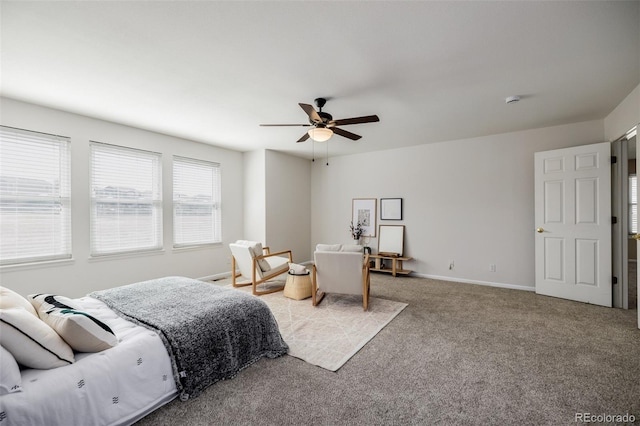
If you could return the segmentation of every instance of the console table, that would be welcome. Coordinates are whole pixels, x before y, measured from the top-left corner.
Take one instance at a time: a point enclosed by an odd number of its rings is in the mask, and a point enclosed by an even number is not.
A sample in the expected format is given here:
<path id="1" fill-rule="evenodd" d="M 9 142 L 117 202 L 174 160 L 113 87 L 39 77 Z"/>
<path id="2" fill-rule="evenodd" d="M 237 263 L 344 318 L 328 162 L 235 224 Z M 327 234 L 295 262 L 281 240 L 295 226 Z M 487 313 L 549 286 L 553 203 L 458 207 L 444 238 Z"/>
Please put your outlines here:
<path id="1" fill-rule="evenodd" d="M 412 272 L 403 268 L 403 261 L 408 261 L 413 259 L 410 257 L 400 257 L 377 255 L 369 255 L 369 258 L 375 261 L 374 267 L 369 269 L 371 271 L 391 273 L 395 278 L 397 274 L 406 275 Z M 385 268 L 384 261 L 389 259 L 391 262 L 391 268 Z"/>

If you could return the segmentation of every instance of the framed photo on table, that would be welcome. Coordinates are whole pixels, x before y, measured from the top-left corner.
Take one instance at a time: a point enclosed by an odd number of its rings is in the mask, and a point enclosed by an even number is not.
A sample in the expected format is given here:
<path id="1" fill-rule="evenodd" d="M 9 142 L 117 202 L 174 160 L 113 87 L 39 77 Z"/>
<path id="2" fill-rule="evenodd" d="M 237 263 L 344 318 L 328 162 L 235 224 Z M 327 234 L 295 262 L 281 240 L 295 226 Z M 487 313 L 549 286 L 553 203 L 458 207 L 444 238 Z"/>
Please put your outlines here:
<path id="1" fill-rule="evenodd" d="M 402 198 L 380 198 L 381 216 L 381 220 L 402 220 Z"/>
<path id="2" fill-rule="evenodd" d="M 370 199 L 366 198 L 356 198 L 352 200 L 352 219 L 354 226 L 358 223 L 360 223 L 363 229 L 362 237 L 376 237 L 377 203 L 377 199 L 373 198 Z"/>

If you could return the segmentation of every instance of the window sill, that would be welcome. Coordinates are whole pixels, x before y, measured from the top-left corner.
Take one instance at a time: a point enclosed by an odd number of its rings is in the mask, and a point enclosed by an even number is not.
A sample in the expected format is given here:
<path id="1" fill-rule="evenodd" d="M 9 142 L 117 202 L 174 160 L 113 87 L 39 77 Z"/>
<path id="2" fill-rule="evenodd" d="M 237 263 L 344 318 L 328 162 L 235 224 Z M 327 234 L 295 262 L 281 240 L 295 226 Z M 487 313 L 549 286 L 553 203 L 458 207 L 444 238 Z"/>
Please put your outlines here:
<path id="1" fill-rule="evenodd" d="M 37 262 L 6 265 L 0 266 L 0 270 L 4 272 L 9 272 L 23 270 L 38 269 L 56 267 L 66 266 L 74 264 L 75 260 L 72 258 L 68 259 L 64 259 Z"/>
<path id="2" fill-rule="evenodd" d="M 99 256 L 89 256 L 88 261 L 91 262 L 98 262 L 114 260 L 126 259 L 134 257 L 144 257 L 151 256 L 164 255 L 165 252 L 164 248 L 159 250 L 142 251 L 134 252 L 118 253 L 101 255 Z"/>
<path id="3" fill-rule="evenodd" d="M 174 247 L 173 246 L 172 251 L 176 253 L 194 251 L 209 249 L 221 247 L 223 246 L 223 243 L 206 243 L 208 244 L 194 245 Z"/>

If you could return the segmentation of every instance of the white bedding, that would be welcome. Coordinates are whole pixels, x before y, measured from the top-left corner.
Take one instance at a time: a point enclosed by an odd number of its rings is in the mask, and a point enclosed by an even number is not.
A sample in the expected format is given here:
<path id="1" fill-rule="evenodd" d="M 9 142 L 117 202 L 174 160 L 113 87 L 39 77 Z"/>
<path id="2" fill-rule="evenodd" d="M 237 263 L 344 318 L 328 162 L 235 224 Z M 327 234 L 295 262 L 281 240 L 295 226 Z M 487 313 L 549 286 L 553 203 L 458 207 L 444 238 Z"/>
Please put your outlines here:
<path id="1" fill-rule="evenodd" d="M 175 398 L 177 393 L 169 357 L 160 338 L 156 333 L 125 320 L 117 315 L 103 303 L 90 297 L 75 300 L 82 304 L 82 310 L 105 322 L 114 332 L 120 342 L 114 347 L 98 353 L 76 353 L 76 362 L 71 365 L 48 370 L 25 369 L 21 371 L 23 391 L 0 396 L 0 426 L 19 425 L 62 425 L 66 426 L 103 425 L 122 425 L 131 424 L 145 415 Z"/>

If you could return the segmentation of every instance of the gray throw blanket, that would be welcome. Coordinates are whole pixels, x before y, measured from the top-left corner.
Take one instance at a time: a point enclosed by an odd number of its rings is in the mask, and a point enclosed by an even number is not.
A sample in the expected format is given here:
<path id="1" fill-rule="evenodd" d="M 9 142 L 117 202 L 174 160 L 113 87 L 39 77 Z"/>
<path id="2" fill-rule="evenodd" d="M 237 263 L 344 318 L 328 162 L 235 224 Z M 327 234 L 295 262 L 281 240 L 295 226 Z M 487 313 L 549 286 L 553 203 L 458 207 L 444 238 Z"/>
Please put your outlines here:
<path id="1" fill-rule="evenodd" d="M 220 380 L 232 378 L 240 371 L 264 356 L 274 358 L 287 353 L 288 347 L 282 338 L 276 321 L 267 305 L 257 297 L 231 289 L 222 288 L 196 280 L 182 277 L 168 277 L 95 292 L 88 295 L 102 301 L 124 318 L 155 331 L 161 336 L 172 362 L 176 384 L 183 401 L 200 394 L 204 389 Z"/>

